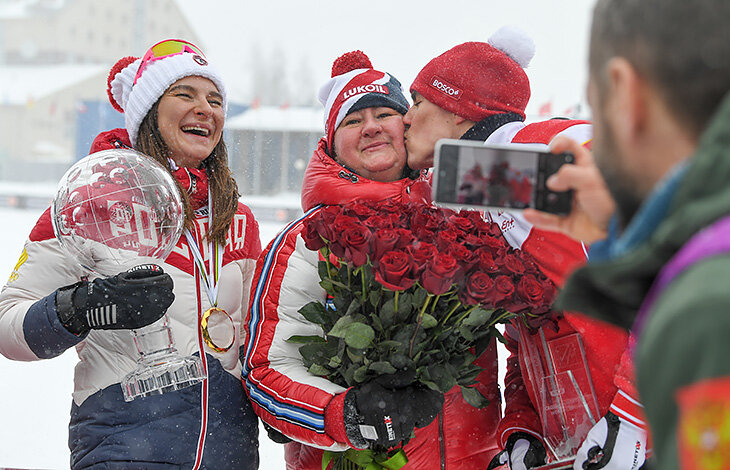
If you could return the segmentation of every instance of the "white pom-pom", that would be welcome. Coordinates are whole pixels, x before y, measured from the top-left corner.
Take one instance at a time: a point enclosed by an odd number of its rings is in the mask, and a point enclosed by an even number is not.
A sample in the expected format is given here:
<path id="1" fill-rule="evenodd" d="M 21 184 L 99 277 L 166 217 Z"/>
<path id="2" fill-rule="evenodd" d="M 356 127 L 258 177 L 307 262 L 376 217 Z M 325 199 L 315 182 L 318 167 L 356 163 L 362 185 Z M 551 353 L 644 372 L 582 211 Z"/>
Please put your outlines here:
<path id="1" fill-rule="evenodd" d="M 535 53 L 535 46 L 534 42 L 524 31 L 512 26 L 503 26 L 492 35 L 487 41 L 489 44 L 505 53 L 519 64 L 522 68 L 526 68 L 529 64 Z"/>

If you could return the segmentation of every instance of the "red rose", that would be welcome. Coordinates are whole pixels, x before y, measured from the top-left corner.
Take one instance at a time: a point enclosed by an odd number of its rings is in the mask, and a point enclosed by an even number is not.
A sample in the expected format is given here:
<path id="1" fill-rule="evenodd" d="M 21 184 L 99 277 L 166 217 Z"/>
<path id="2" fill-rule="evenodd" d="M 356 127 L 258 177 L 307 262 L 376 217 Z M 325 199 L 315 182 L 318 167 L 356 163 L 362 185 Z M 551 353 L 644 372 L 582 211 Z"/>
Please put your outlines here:
<path id="1" fill-rule="evenodd" d="M 516 274 L 520 275 L 525 272 L 525 267 L 523 263 L 518 255 L 514 253 L 509 253 L 504 256 L 502 261 L 502 265 L 505 271 Z"/>
<path id="2" fill-rule="evenodd" d="M 412 245 L 415 240 L 415 237 L 411 231 L 403 228 L 396 228 L 395 230 L 398 235 L 398 242 L 396 246 L 398 250 L 402 250 Z"/>
<path id="3" fill-rule="evenodd" d="M 363 223 L 374 231 L 381 229 L 388 228 L 393 228 L 398 225 L 400 221 L 397 215 L 393 214 L 377 214 L 377 213 L 366 219 L 364 219 Z"/>
<path id="4" fill-rule="evenodd" d="M 459 215 L 454 215 L 449 217 L 448 222 L 455 228 L 460 231 L 464 233 L 464 234 L 469 233 L 474 229 L 474 224 L 468 217 L 462 217 L 460 213 Z"/>
<path id="5" fill-rule="evenodd" d="M 513 281 L 509 276 L 504 275 L 500 275 L 495 278 L 495 289 L 496 293 L 495 298 L 495 303 L 502 304 L 509 300 L 513 295 L 515 291 L 515 287 Z"/>
<path id="6" fill-rule="evenodd" d="M 487 308 L 494 308 L 496 301 L 496 296 L 495 281 L 486 273 L 479 271 L 474 271 L 467 279 L 459 293 L 459 298 L 462 303 L 466 305 L 475 305 L 479 304 Z"/>
<path id="7" fill-rule="evenodd" d="M 499 269 L 499 267 L 495 261 L 493 257 L 492 252 L 488 249 L 482 247 L 477 253 L 479 260 L 478 262 L 480 270 L 490 273 L 496 273 Z"/>
<path id="8" fill-rule="evenodd" d="M 459 243 L 451 243 L 444 251 L 454 257 L 459 263 L 461 265 L 464 272 L 468 271 L 477 263 L 479 259 L 476 253 Z"/>
<path id="9" fill-rule="evenodd" d="M 378 230 L 373 233 L 373 251 L 372 260 L 379 260 L 385 253 L 394 249 L 399 241 L 399 234 L 396 230 L 387 228 L 385 229 Z"/>
<path id="10" fill-rule="evenodd" d="M 352 216 L 359 218 L 360 220 L 364 220 L 377 214 L 377 211 L 369 205 L 359 201 L 358 201 L 347 204 L 343 209 L 343 212 L 345 215 Z"/>
<path id="11" fill-rule="evenodd" d="M 545 291 L 540 282 L 532 275 L 525 275 L 520 280 L 517 286 L 517 293 L 524 299 L 529 302 L 531 306 L 536 307 L 544 304 L 544 297 Z"/>
<path id="12" fill-rule="evenodd" d="M 330 249 L 337 257 L 345 259 L 348 262 L 352 262 L 355 266 L 359 266 L 363 264 L 367 261 L 367 256 L 371 251 L 371 231 L 366 227 L 356 218 L 343 215 L 339 215 L 333 221 L 332 226 L 333 240 L 330 240 Z"/>
<path id="13" fill-rule="evenodd" d="M 423 205 L 421 206 L 417 206 L 410 215 L 410 227 L 414 232 L 418 232 L 424 229 L 428 231 L 433 232 L 440 228 L 441 225 L 445 219 L 445 214 L 444 210 L 430 206 Z"/>
<path id="14" fill-rule="evenodd" d="M 343 245 L 345 249 L 344 257 L 345 261 L 352 264 L 356 267 L 362 266 L 368 261 L 368 257 L 371 253 L 371 243 L 372 235 L 369 229 L 361 225 L 354 225 L 348 227 L 345 231 L 340 234 L 339 244 Z"/>
<path id="15" fill-rule="evenodd" d="M 453 256 L 446 254 L 437 253 L 426 265 L 426 267 L 421 276 L 421 283 L 428 292 L 435 295 L 439 295 L 448 291 L 454 283 L 458 281 L 460 270 L 459 264 Z"/>
<path id="16" fill-rule="evenodd" d="M 444 230 L 439 231 L 436 237 L 435 243 L 440 250 L 444 250 L 453 243 L 455 243 L 459 238 L 459 232 L 452 228 L 449 228 Z"/>
<path id="17" fill-rule="evenodd" d="M 306 223 L 310 221 L 306 221 L 303 228 L 302 232 L 302 237 L 304 241 L 307 248 L 312 251 L 317 251 L 325 245 L 324 241 L 316 229 L 314 223 Z"/>
<path id="18" fill-rule="evenodd" d="M 425 242 L 417 242 L 405 248 L 410 257 L 413 272 L 420 274 L 428 262 L 437 256 L 438 251 L 435 245 Z"/>
<path id="19" fill-rule="evenodd" d="M 380 259 L 377 270 L 375 270 L 375 277 L 378 282 L 388 289 L 395 291 L 404 290 L 410 288 L 416 281 L 411 272 L 411 266 L 410 257 L 404 251 L 388 251 Z"/>

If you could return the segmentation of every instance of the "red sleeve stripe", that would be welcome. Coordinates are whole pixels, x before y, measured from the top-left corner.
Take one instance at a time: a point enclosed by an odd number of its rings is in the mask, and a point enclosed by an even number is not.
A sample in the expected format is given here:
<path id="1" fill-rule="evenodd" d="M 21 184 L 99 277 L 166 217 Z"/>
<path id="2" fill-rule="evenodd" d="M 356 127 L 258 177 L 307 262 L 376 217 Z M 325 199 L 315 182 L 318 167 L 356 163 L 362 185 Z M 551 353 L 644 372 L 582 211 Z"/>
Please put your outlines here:
<path id="1" fill-rule="evenodd" d="M 643 405 L 619 389 L 610 407 L 610 411 L 621 418 L 642 429 L 647 429 L 647 425 L 643 410 Z"/>

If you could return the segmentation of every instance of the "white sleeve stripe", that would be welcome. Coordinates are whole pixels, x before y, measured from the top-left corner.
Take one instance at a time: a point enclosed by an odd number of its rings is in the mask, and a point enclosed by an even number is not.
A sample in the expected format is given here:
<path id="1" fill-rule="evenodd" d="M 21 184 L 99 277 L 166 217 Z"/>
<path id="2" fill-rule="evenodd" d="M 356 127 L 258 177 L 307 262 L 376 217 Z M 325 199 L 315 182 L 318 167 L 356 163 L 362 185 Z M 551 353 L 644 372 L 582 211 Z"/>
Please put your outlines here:
<path id="1" fill-rule="evenodd" d="M 615 414 L 638 426 L 646 428 L 646 423 L 642 420 L 620 408 L 612 404 L 610 408 Z"/>
<path id="2" fill-rule="evenodd" d="M 633 404 L 642 408 L 643 408 L 643 405 L 621 390 L 618 390 L 618 393 L 624 398 Z"/>

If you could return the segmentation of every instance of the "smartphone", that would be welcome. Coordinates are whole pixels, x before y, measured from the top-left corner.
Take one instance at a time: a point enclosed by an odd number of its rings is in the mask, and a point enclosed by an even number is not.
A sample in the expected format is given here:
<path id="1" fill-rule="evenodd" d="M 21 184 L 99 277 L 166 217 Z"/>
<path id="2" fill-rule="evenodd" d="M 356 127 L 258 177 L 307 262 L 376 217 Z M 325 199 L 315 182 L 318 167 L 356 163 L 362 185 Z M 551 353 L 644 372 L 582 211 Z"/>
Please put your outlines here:
<path id="1" fill-rule="evenodd" d="M 484 210 L 520 211 L 526 208 L 531 208 L 560 215 L 568 214 L 572 206 L 572 191 L 556 192 L 548 190 L 545 185 L 547 178 L 558 170 L 564 163 L 574 163 L 573 154 L 551 154 L 546 147 L 527 144 L 512 144 L 504 146 L 485 145 L 480 142 L 449 139 L 441 139 L 436 143 L 433 184 L 433 200 L 438 205 L 456 208 L 476 208 Z"/>

